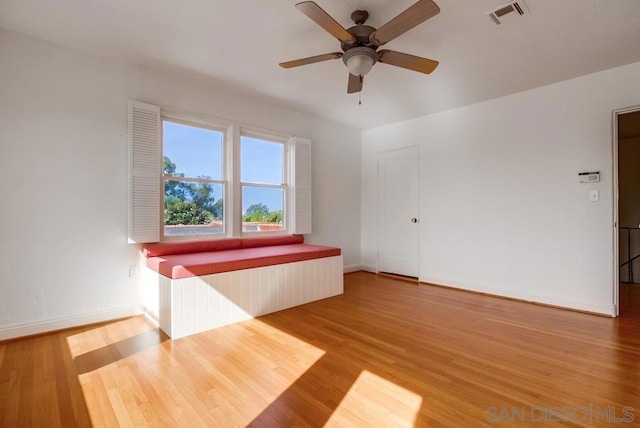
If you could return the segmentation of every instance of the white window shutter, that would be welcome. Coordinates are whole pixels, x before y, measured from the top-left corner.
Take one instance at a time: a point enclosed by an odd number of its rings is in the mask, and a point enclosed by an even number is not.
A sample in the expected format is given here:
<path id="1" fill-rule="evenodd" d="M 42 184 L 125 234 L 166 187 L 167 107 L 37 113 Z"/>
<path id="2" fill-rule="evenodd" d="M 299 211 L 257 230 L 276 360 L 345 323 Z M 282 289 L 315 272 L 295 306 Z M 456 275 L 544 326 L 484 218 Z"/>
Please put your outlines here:
<path id="1" fill-rule="evenodd" d="M 293 234 L 308 234 L 312 233 L 312 209 L 311 186 L 311 141 L 307 139 L 295 137 L 291 139 L 291 147 L 293 152 L 292 161 L 293 211 Z"/>
<path id="2" fill-rule="evenodd" d="M 129 242 L 139 243 L 156 242 L 160 240 L 160 217 L 159 213 L 160 201 L 160 171 L 161 167 L 160 148 L 160 108 L 156 106 L 139 102 L 131 101 L 129 105 L 129 173 L 130 177 L 129 196 Z"/>

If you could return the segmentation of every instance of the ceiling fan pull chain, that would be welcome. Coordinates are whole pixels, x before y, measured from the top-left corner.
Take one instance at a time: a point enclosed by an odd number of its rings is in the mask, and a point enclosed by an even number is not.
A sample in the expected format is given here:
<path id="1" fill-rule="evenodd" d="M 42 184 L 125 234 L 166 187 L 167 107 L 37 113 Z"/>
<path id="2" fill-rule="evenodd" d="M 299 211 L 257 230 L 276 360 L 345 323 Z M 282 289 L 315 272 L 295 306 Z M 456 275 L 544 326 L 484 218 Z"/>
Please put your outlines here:
<path id="1" fill-rule="evenodd" d="M 359 98 L 359 102 L 358 105 L 361 105 L 362 103 L 361 97 L 362 91 L 359 91 L 358 94 Z M 359 77 L 360 83 L 360 87 L 362 87 L 363 81 L 363 77 L 361 74 Z"/>

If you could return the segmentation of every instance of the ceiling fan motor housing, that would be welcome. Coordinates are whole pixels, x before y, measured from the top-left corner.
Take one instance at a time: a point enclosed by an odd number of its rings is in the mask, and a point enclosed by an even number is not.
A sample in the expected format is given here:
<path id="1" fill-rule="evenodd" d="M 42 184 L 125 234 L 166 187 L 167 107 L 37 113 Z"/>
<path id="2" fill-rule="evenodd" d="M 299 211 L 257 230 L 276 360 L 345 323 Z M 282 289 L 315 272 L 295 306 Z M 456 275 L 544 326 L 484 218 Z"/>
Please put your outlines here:
<path id="1" fill-rule="evenodd" d="M 348 28 L 346 31 L 355 37 L 355 42 L 342 42 L 341 45 L 342 50 L 346 52 L 348 50 L 355 47 L 365 46 L 370 47 L 378 47 L 370 43 L 369 37 L 372 33 L 376 31 L 376 28 L 366 25 L 361 24 Z"/>

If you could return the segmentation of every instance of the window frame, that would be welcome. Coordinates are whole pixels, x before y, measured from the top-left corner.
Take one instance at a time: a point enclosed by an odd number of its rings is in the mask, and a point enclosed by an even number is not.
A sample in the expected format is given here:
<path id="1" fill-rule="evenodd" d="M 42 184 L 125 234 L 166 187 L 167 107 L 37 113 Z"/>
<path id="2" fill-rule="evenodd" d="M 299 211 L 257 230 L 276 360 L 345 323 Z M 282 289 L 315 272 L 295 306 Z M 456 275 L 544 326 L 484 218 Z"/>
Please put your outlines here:
<path id="1" fill-rule="evenodd" d="M 195 240 L 202 240 L 223 239 L 231 236 L 230 229 L 228 202 L 230 189 L 228 151 L 230 128 L 229 124 L 210 118 L 190 116 L 166 109 L 160 108 L 160 115 L 160 190 L 159 200 L 160 236 L 160 242 Z M 164 121 L 222 133 L 221 161 L 221 180 L 170 176 L 174 181 L 194 182 L 216 184 L 221 184 L 223 193 L 223 232 L 214 234 L 170 235 L 165 234 L 164 210 L 165 202 L 165 182 L 168 178 L 163 171 L 164 147 Z"/>
<path id="2" fill-rule="evenodd" d="M 288 193 L 283 208 L 287 226 L 283 231 L 251 232 L 252 236 L 261 235 L 297 234 L 307 235 L 312 233 L 312 142 L 309 138 L 286 135 L 282 133 L 214 118 L 210 116 L 133 100 L 128 101 L 128 242 L 137 244 L 178 240 L 212 240 L 242 236 L 242 209 L 239 161 L 240 130 L 268 141 L 282 141 L 286 148 L 285 163 L 287 170 L 284 175 L 288 185 Z M 174 238 L 163 235 L 164 219 L 164 177 L 161 173 L 163 168 L 163 119 L 221 131 L 225 135 L 223 147 L 223 179 L 225 183 L 223 199 L 224 203 L 223 209 L 225 233 L 218 235 L 179 235 Z"/>
<path id="3" fill-rule="evenodd" d="M 291 176 L 290 156 L 291 152 L 291 137 L 246 126 L 240 126 L 238 134 L 237 165 L 237 193 L 239 201 L 239 223 L 239 236 L 269 236 L 290 234 L 290 210 L 292 205 L 290 200 Z M 244 226 L 242 204 L 243 192 L 244 186 L 263 188 L 283 189 L 282 224 L 282 230 L 278 231 L 244 231 Z M 275 184 L 255 182 L 245 182 L 241 180 L 242 170 L 242 137 L 250 138 L 264 141 L 270 143 L 280 144 L 283 146 L 282 169 L 282 182 L 279 184 Z"/>

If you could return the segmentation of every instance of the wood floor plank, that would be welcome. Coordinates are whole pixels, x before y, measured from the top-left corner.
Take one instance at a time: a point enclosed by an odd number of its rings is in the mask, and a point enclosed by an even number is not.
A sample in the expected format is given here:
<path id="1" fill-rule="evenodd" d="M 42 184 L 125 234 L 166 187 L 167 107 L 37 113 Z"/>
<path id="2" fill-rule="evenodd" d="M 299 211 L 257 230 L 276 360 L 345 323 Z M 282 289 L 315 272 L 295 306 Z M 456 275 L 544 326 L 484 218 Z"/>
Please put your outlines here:
<path id="1" fill-rule="evenodd" d="M 345 294 L 204 333 L 171 341 L 143 316 L 8 342 L 0 343 L 0 426 L 159 426 L 239 426 L 427 426 L 432 427 L 559 426 L 612 426 L 606 418 L 627 418 L 621 426 L 640 426 L 640 286 L 621 285 L 621 317 L 613 319 L 421 284 L 361 272 L 345 275 Z M 598 408 L 600 421 L 570 415 L 572 410 Z"/>

